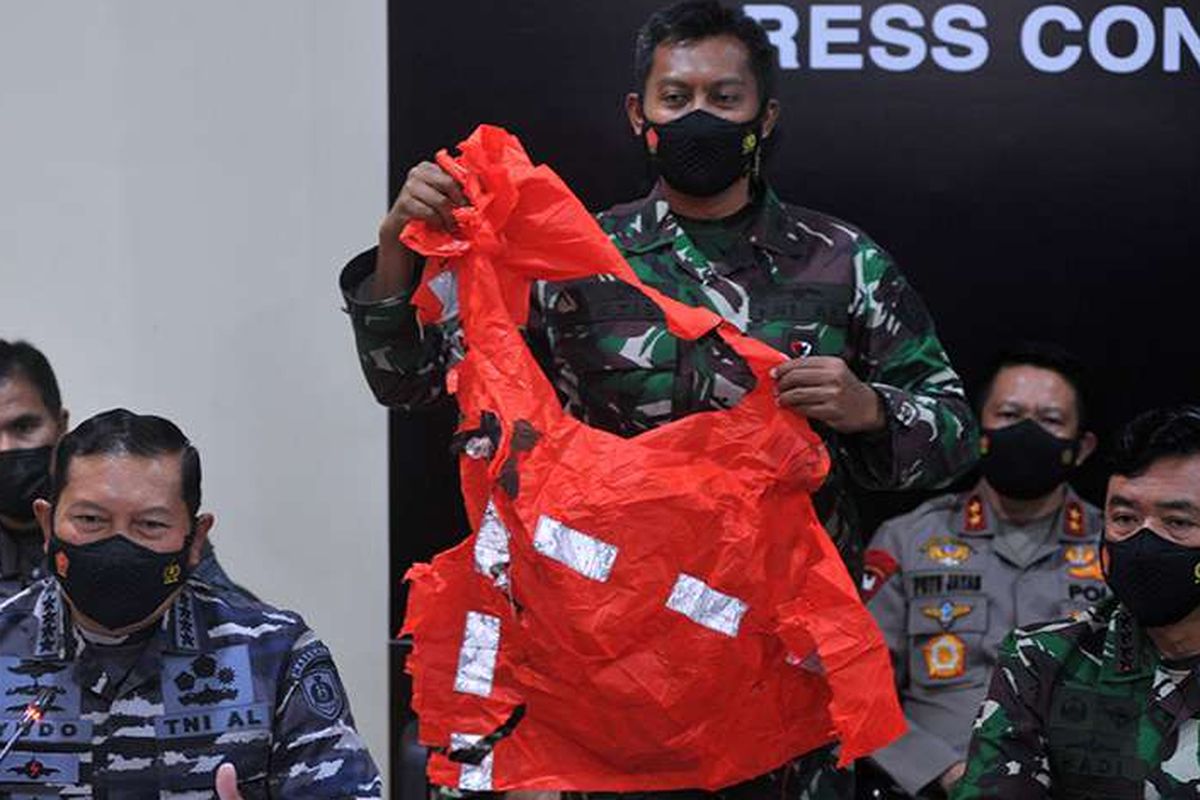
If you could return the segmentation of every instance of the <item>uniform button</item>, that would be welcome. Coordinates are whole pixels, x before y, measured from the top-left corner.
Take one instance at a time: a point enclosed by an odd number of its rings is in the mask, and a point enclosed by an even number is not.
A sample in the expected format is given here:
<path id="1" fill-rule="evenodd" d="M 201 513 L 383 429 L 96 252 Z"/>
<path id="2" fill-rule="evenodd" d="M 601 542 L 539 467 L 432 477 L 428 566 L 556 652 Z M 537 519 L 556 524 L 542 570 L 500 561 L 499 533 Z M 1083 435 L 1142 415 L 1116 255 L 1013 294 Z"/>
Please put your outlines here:
<path id="1" fill-rule="evenodd" d="M 34 581 L 40 580 L 44 574 L 42 567 L 34 567 L 31 572 L 31 579 Z"/>

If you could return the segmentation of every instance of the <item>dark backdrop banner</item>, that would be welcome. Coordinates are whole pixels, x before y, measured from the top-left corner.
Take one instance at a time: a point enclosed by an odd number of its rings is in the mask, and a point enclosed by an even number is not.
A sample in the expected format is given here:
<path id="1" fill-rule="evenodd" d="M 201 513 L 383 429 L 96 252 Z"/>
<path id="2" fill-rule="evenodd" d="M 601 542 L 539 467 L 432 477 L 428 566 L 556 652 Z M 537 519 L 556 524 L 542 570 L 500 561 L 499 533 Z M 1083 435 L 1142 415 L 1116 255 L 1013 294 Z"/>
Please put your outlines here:
<path id="1" fill-rule="evenodd" d="M 1200 398 L 1197 298 L 1200 286 L 1200 5 L 1126 4 L 1071 0 L 1055 4 L 1012 0 L 1001 3 L 743 3 L 767 28 L 780 57 L 778 92 L 784 115 L 767 174 L 785 199 L 842 217 L 862 227 L 891 252 L 931 308 L 943 341 L 963 376 L 973 385 L 996 348 L 1018 337 L 1054 340 L 1080 353 L 1095 373 L 1094 428 L 1103 436 L 1140 409 Z M 480 2 L 393 2 L 390 15 L 392 188 L 397 191 L 409 166 L 460 140 L 482 121 L 502 125 L 521 137 L 535 160 L 547 162 L 595 210 L 640 195 L 649 187 L 645 161 L 624 117 L 623 96 L 631 89 L 633 32 L 659 2 L 641 0 Z M 462 524 L 445 436 L 454 416 L 444 412 L 392 419 L 393 565 L 397 574 L 461 536 Z M 1103 474 L 1093 467 L 1078 482 L 1094 500 L 1103 488 Z M 877 518 L 917 499 L 879 498 L 874 506 Z"/>

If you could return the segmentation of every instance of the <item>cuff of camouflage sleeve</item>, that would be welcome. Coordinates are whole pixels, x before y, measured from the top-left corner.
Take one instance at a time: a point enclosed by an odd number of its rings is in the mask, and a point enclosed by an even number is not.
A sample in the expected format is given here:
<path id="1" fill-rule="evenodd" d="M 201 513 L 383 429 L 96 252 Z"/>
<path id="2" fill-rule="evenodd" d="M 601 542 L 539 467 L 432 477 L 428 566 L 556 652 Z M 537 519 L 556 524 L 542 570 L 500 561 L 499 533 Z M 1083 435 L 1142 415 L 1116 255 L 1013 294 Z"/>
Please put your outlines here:
<path id="1" fill-rule="evenodd" d="M 928 785 L 937 781 L 943 773 L 963 758 L 949 743 L 916 725 L 909 719 L 909 731 L 895 742 L 872 755 L 871 759 L 882 769 L 907 793 L 915 797 Z"/>
<path id="2" fill-rule="evenodd" d="M 378 334 L 399 333 L 415 327 L 415 315 L 410 303 L 415 287 L 396 295 L 374 300 L 368 299 L 368 289 L 375 276 L 377 248 L 372 248 L 356 256 L 343 268 L 339 281 L 345 304 L 344 310 L 349 313 L 355 325 Z"/>
<path id="3" fill-rule="evenodd" d="M 869 384 L 880 398 L 884 408 L 885 427 L 881 430 L 839 437 L 839 441 L 845 462 L 857 483 L 867 489 L 878 490 L 894 488 L 899 482 L 899 470 L 896 463 L 897 439 L 903 429 L 897 410 L 907 393 L 893 387 L 882 384 Z"/>

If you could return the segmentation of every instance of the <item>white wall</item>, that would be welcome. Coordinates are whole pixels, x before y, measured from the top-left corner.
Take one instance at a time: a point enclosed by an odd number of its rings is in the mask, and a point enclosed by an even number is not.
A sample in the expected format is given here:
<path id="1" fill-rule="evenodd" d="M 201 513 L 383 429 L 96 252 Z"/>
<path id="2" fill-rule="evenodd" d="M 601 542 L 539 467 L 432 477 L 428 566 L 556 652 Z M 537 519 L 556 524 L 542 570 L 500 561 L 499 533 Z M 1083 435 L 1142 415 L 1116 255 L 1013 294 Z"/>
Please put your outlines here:
<path id="1" fill-rule="evenodd" d="M 364 387 L 335 285 L 338 268 L 353 250 L 370 243 L 386 199 L 386 37 L 384 0 L 111 0 L 88 2 L 0 2 L 0 338 L 27 338 L 45 350 L 59 373 L 75 421 L 117 405 L 174 418 L 200 447 L 205 469 L 205 506 L 219 518 L 212 538 L 229 573 L 272 602 L 302 612 L 335 653 L 358 719 L 381 768 L 386 764 L 387 719 L 386 418 Z"/>

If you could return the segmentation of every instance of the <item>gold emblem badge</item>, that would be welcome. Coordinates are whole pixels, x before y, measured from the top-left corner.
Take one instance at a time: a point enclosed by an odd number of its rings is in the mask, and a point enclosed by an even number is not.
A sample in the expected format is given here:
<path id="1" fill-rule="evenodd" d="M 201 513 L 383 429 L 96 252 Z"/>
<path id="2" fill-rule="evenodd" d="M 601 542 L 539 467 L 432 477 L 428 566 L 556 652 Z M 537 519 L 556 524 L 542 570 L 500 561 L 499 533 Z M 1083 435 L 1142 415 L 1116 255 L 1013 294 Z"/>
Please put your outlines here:
<path id="1" fill-rule="evenodd" d="M 747 155 L 752 152 L 753 152 L 757 144 L 757 135 L 753 132 L 748 132 L 744 138 L 742 144 L 742 154 Z"/>
<path id="2" fill-rule="evenodd" d="M 1068 566 L 1067 570 L 1069 575 L 1075 578 L 1095 580 L 1103 580 L 1104 577 L 1096 547 L 1092 545 L 1074 545 L 1066 548 L 1064 552 L 1064 559 Z"/>
<path id="3" fill-rule="evenodd" d="M 965 671 L 965 645 L 960 638 L 953 634 L 945 633 L 930 639 L 922 646 L 922 650 L 929 677 L 936 680 L 943 680 L 962 676 Z"/>
<path id="4" fill-rule="evenodd" d="M 69 558 L 65 552 L 59 551 L 55 557 L 55 568 L 59 577 L 66 578 L 69 570 Z"/>
<path id="5" fill-rule="evenodd" d="M 960 540 L 950 537 L 935 537 L 926 542 L 921 548 L 926 557 L 938 564 L 950 567 L 959 566 L 968 560 L 973 554 L 973 550 L 970 545 Z"/>
<path id="6" fill-rule="evenodd" d="M 163 573 L 163 585 L 172 585 L 176 583 L 180 580 L 182 570 L 177 562 L 173 562 L 165 567 Z"/>
<path id="7" fill-rule="evenodd" d="M 948 629 L 954 621 L 972 612 L 973 606 L 947 600 L 939 605 L 929 605 L 921 608 L 922 614 L 938 622 L 944 629 Z"/>

